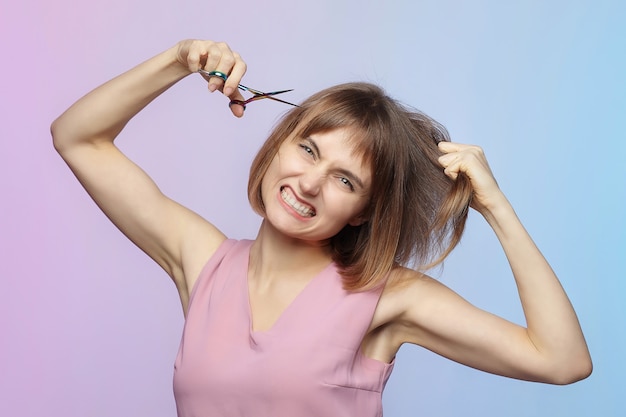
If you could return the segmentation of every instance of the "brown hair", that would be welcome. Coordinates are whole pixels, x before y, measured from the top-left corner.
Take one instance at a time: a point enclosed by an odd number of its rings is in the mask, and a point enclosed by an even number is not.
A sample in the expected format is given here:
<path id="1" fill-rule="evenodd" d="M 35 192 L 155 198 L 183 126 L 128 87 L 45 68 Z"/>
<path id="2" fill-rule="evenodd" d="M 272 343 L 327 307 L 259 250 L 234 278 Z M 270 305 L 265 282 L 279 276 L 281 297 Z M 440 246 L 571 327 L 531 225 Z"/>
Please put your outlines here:
<path id="1" fill-rule="evenodd" d="M 377 86 L 367 83 L 350 83 L 331 87 L 313 95 L 300 106 L 287 113 L 274 129 L 252 163 L 248 187 L 248 196 L 253 209 L 264 216 L 264 206 L 261 195 L 261 183 L 269 165 L 283 142 L 291 135 L 302 137 L 346 126 L 354 132 L 356 150 L 372 168 L 372 179 L 369 204 L 365 212 L 366 222 L 359 226 L 346 225 L 331 241 L 333 259 L 338 266 L 346 289 L 354 291 L 372 289 L 382 284 L 394 266 L 399 265 L 426 268 L 439 264 L 461 240 L 472 192 L 467 178 L 461 174 L 455 182 L 446 176 L 437 160 L 441 153 L 436 144 L 450 139 L 444 127 L 421 112 L 407 108 L 389 97 Z"/>

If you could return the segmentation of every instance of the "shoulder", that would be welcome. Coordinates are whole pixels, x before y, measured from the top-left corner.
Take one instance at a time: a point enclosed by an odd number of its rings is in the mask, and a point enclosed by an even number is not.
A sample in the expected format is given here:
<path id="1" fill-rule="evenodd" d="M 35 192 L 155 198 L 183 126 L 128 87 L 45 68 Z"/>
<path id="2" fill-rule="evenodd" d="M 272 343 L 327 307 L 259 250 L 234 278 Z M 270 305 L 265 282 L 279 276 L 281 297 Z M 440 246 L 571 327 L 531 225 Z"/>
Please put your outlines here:
<path id="1" fill-rule="evenodd" d="M 405 313 L 408 306 L 417 302 L 430 291 L 429 287 L 437 284 L 436 280 L 423 273 L 404 267 L 395 267 L 389 274 L 382 291 L 376 311 L 374 327 L 388 325 L 400 319 Z"/>
<path id="2" fill-rule="evenodd" d="M 377 326 L 389 326 L 402 329 L 408 327 L 415 328 L 429 322 L 438 310 L 460 298 L 456 293 L 438 280 L 418 271 L 403 267 L 396 267 L 391 272 L 383 290 L 380 298 L 376 313 Z"/>
<path id="3" fill-rule="evenodd" d="M 420 299 L 432 291 L 445 286 L 435 279 L 421 272 L 404 267 L 396 267 L 391 271 L 380 298 L 389 299 L 395 302 L 405 300 L 408 296 L 412 300 L 416 300 Z"/>
<path id="4" fill-rule="evenodd" d="M 396 267 L 389 274 L 382 291 L 368 331 L 368 335 L 364 342 L 365 348 L 372 356 L 376 356 L 386 361 L 393 359 L 401 345 L 408 342 L 415 343 L 416 339 L 410 335 L 423 332 L 416 332 L 416 328 L 420 326 L 419 322 L 427 322 L 432 303 L 438 298 L 438 288 L 446 288 L 436 280 L 423 273 L 402 267 Z"/>
<path id="5" fill-rule="evenodd" d="M 465 343 L 475 337 L 476 332 L 467 333 L 470 328 L 475 330 L 481 325 L 486 332 L 488 326 L 495 327 L 493 323 L 493 316 L 475 307 L 454 291 L 439 281 L 424 274 L 404 268 L 395 269 L 381 295 L 380 304 L 380 319 L 382 324 L 389 329 L 390 339 L 398 347 L 405 343 L 409 343 L 419 345 L 435 352 L 447 352 L 450 341 L 461 340 Z"/>

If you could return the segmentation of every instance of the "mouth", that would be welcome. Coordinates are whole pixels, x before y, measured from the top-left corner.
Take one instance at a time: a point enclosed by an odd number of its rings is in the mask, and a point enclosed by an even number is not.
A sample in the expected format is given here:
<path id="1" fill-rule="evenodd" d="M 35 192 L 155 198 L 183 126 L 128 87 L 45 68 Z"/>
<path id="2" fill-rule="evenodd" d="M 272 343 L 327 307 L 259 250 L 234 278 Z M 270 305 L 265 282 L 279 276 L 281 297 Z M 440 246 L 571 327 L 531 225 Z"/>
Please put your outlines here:
<path id="1" fill-rule="evenodd" d="M 311 207 L 307 205 L 300 203 L 294 196 L 287 192 L 286 188 L 282 186 L 280 193 L 282 200 L 290 207 L 299 214 L 304 217 L 314 217 L 316 214 L 315 210 Z"/>

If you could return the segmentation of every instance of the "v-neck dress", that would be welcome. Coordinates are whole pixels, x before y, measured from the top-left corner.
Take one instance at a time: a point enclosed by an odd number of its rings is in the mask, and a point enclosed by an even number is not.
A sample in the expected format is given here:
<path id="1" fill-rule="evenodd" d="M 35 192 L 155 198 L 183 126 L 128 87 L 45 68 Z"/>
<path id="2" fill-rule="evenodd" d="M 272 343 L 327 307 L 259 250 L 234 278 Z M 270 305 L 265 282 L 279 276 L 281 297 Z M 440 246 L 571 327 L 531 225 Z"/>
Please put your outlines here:
<path id="1" fill-rule="evenodd" d="M 344 290 L 336 266 L 332 263 L 310 281 L 267 332 L 254 332 L 252 327 L 247 277 L 251 241 L 226 240 L 218 249 L 203 269 L 192 291 L 181 342 L 175 363 L 174 392 L 179 417 L 355 417 L 382 417 L 382 392 L 393 366 L 364 356 L 360 350 L 362 340 L 371 322 L 381 291 L 351 293 Z"/>

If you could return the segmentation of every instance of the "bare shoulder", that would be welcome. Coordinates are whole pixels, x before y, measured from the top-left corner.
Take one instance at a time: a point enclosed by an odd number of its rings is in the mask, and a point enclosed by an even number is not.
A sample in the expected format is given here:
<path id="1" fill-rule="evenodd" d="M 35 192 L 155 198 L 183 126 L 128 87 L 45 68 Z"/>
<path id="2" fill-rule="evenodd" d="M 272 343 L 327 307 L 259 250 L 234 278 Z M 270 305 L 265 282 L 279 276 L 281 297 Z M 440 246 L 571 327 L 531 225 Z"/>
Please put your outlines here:
<path id="1" fill-rule="evenodd" d="M 407 318 L 415 315 L 414 309 L 418 306 L 424 306 L 441 285 L 434 279 L 422 273 L 403 267 L 397 267 L 392 270 L 386 282 L 371 322 L 367 337 L 364 339 L 363 350 L 367 356 L 389 363 L 395 356 L 401 345 L 412 340 L 408 336 L 415 324 Z M 423 310 L 427 311 L 428 307 Z"/>
<path id="2" fill-rule="evenodd" d="M 428 332 L 430 327 L 437 324 L 443 311 L 462 304 L 468 304 L 460 296 L 438 280 L 418 271 L 403 267 L 396 267 L 391 273 L 383 291 L 372 324 L 372 329 L 381 326 L 388 328 L 395 345 L 406 343 L 422 344 L 422 332 Z"/>
<path id="3" fill-rule="evenodd" d="M 397 267 L 392 270 L 386 283 L 379 302 L 377 313 L 380 311 L 381 319 L 385 320 L 379 324 L 387 324 L 397 320 L 401 320 L 409 308 L 413 308 L 417 305 L 426 303 L 432 301 L 432 297 L 442 290 L 448 289 L 437 280 L 423 273 L 404 267 Z"/>

